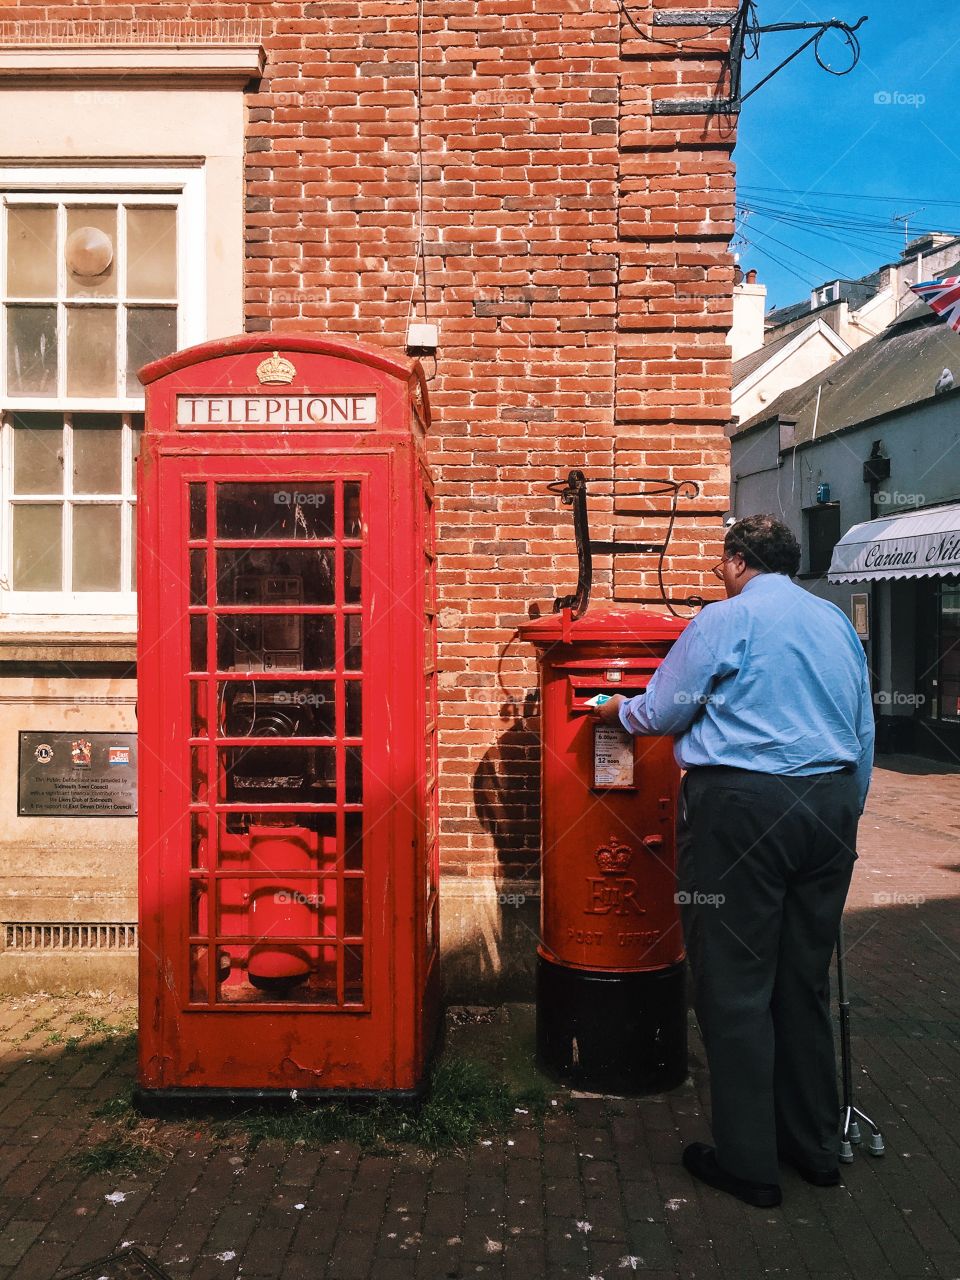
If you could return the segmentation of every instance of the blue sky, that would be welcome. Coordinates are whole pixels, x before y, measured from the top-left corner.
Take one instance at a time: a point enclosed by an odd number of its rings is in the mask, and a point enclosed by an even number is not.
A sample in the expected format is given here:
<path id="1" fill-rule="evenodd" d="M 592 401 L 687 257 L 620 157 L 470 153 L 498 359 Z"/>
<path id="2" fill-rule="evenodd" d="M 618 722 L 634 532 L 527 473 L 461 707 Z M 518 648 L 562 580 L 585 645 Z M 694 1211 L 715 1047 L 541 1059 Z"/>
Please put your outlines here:
<path id="1" fill-rule="evenodd" d="M 782 306 L 807 296 L 810 286 L 838 276 L 857 277 L 898 256 L 903 246 L 903 223 L 893 223 L 894 216 L 910 214 L 909 236 L 932 230 L 960 231 L 960 144 L 955 97 L 960 61 L 960 24 L 955 0 L 919 0 L 911 6 L 900 0 L 756 0 L 761 24 L 837 17 L 852 23 L 865 13 L 869 19 L 857 33 L 862 47 L 861 60 L 850 74 L 839 78 L 819 69 L 809 49 L 743 105 L 736 151 L 738 203 L 752 211 L 741 219 L 735 246 L 744 270 L 755 267 L 768 289 L 768 306 Z M 744 62 L 744 93 L 807 37 L 802 33 L 764 35 L 760 60 Z M 823 57 L 839 66 L 850 64 L 835 37 L 821 45 Z"/>

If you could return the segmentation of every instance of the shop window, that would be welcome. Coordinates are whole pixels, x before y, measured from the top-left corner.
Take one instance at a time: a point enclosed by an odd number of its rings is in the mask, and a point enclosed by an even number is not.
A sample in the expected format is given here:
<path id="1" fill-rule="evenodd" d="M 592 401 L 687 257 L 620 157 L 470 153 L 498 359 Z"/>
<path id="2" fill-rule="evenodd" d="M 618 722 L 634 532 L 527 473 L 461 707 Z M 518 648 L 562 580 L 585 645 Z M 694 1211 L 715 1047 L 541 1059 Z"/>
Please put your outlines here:
<path id="1" fill-rule="evenodd" d="M 960 583 L 951 581 L 942 583 L 939 594 L 939 611 L 937 681 L 938 702 L 934 715 L 943 720 L 960 721 Z"/>
<path id="2" fill-rule="evenodd" d="M 3 561 L 0 582 L 4 614 L 132 615 L 135 610 L 134 469 L 143 423 L 143 393 L 136 370 L 185 344 L 184 312 L 195 264 L 189 181 L 172 182 L 170 173 L 145 175 L 143 185 L 120 191 L 106 189 L 109 169 L 84 188 L 61 180 L 63 189 L 10 187 L 4 194 L 0 229 L 3 261 L 2 328 L 4 351 L 0 364 L 3 446 Z"/>
<path id="3" fill-rule="evenodd" d="M 833 550 L 841 535 L 840 508 L 839 504 L 821 504 L 804 510 L 806 569 L 806 573 L 821 575 L 828 571 L 831 561 Z"/>

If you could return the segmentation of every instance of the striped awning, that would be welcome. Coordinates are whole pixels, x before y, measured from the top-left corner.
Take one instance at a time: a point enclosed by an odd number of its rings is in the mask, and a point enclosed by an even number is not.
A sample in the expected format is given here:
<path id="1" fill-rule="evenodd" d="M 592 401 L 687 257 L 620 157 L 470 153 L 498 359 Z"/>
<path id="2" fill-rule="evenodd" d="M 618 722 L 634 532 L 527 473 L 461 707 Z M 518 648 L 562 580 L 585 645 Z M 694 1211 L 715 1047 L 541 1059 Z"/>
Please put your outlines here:
<path id="1" fill-rule="evenodd" d="M 960 573 L 960 503 L 877 518 L 854 526 L 835 545 L 827 579 L 834 583 L 955 575 Z"/>

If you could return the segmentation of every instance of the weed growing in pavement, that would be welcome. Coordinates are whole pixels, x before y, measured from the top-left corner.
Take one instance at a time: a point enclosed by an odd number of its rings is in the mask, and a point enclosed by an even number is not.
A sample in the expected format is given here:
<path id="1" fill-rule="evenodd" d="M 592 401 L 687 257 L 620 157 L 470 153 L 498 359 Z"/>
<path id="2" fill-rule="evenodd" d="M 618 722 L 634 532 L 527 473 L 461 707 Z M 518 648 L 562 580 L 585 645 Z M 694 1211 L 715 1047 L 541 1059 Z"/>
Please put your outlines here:
<path id="1" fill-rule="evenodd" d="M 313 1147 L 337 1141 L 351 1141 L 368 1153 L 386 1154 L 402 1142 L 430 1151 L 465 1148 L 482 1137 L 506 1133 L 514 1122 L 517 1109 L 541 1119 L 549 1104 L 545 1089 L 539 1086 L 518 1090 L 511 1089 L 488 1064 L 470 1059 L 452 1058 L 438 1061 L 431 1075 L 428 1090 L 421 1100 L 404 1102 L 388 1099 L 327 1102 L 284 1100 L 273 1105 L 262 1104 L 232 1110 L 226 1115 L 218 1108 L 204 1118 L 151 1119 L 144 1116 L 134 1105 L 132 1088 L 102 1103 L 93 1114 L 107 1126 L 110 1137 L 85 1149 L 81 1156 L 101 1149 L 109 1156 L 112 1142 L 118 1154 L 135 1148 L 152 1155 L 204 1133 L 225 1146 L 236 1144 L 251 1150 L 267 1140 Z"/>
<path id="2" fill-rule="evenodd" d="M 159 1154 L 151 1148 L 128 1139 L 109 1137 L 80 1150 L 71 1157 L 71 1163 L 84 1175 L 123 1172 L 138 1172 L 154 1167 L 160 1162 Z"/>
<path id="3" fill-rule="evenodd" d="M 488 1064 L 468 1059 L 441 1059 L 433 1070 L 425 1097 L 415 1103 L 386 1100 L 309 1104 L 295 1110 L 248 1110 L 225 1124 L 232 1128 L 240 1127 L 254 1145 L 265 1139 L 317 1145 L 336 1140 L 353 1142 L 365 1149 L 399 1143 L 409 1143 L 430 1151 L 465 1147 L 485 1134 L 498 1134 L 507 1131 L 519 1106 L 541 1117 L 548 1103 L 544 1089 L 513 1092 Z"/>

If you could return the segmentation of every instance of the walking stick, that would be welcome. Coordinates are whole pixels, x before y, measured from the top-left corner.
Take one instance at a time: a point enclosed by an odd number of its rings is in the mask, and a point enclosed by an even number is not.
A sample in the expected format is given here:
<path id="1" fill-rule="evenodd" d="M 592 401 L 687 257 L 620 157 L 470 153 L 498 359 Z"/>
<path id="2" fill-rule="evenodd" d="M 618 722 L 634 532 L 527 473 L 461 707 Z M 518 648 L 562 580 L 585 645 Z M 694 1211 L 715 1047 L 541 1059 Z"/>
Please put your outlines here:
<path id="1" fill-rule="evenodd" d="M 862 1140 L 859 1121 L 871 1129 L 867 1149 L 870 1154 L 878 1157 L 884 1155 L 885 1147 L 880 1129 L 872 1119 L 854 1105 L 853 1096 L 852 1059 L 850 1035 L 850 1008 L 846 987 L 843 933 L 842 919 L 839 927 L 836 950 L 838 1001 L 842 1066 L 842 1124 L 840 1162 L 852 1163 L 854 1158 L 853 1145 L 859 1145 Z"/>

